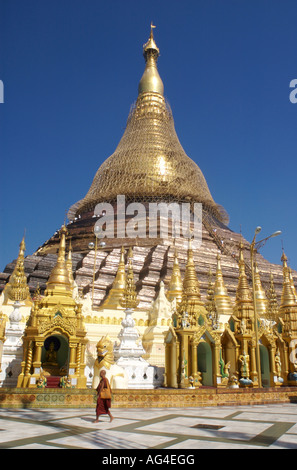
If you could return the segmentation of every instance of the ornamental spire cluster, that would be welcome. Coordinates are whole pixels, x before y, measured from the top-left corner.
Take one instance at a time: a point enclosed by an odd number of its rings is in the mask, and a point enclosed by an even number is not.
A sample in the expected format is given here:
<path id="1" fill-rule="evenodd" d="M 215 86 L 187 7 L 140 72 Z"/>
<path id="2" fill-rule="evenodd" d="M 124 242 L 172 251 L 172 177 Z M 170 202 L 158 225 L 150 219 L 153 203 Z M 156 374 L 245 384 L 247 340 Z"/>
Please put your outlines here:
<path id="1" fill-rule="evenodd" d="M 24 301 L 30 298 L 29 288 L 27 284 L 27 278 L 25 274 L 24 265 L 25 241 L 24 236 L 20 244 L 20 247 L 16 265 L 12 274 L 9 281 L 8 294 L 9 299 L 13 301 Z"/>

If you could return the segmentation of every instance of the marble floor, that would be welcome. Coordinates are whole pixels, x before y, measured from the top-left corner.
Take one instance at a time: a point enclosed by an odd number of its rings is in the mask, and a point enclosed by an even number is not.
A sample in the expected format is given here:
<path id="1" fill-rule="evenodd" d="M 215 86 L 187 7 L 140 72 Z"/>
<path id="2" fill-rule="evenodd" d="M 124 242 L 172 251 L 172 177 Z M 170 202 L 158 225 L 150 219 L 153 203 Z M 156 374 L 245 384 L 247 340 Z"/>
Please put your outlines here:
<path id="1" fill-rule="evenodd" d="M 112 410 L 115 419 L 110 424 L 108 416 L 102 416 L 100 423 L 94 424 L 94 410 L 88 409 L 0 409 L 0 449 L 88 449 L 127 450 L 137 449 L 142 450 L 164 449 L 173 451 L 191 449 L 297 449 L 297 404 L 278 404 L 276 405 L 232 406 L 189 408 L 152 408 L 138 409 L 116 408 Z"/>

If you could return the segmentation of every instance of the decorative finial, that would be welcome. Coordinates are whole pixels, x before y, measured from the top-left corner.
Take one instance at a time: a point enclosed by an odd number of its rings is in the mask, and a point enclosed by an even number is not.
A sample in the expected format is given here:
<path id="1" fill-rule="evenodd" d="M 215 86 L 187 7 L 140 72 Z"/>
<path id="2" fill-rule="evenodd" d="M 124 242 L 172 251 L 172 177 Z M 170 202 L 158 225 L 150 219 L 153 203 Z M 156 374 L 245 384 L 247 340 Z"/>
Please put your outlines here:
<path id="1" fill-rule="evenodd" d="M 154 26 L 152 21 L 151 23 L 151 29 L 150 38 L 153 39 L 153 29 L 156 28 L 155 24 Z"/>
<path id="2" fill-rule="evenodd" d="M 164 86 L 157 69 L 157 62 L 159 55 L 159 50 L 155 42 L 153 34 L 153 30 L 156 26 L 151 23 L 151 29 L 149 38 L 147 42 L 143 47 L 143 53 L 146 63 L 146 67 L 143 75 L 140 81 L 138 89 L 139 95 L 143 93 L 157 93 L 163 96 L 164 92 Z"/>

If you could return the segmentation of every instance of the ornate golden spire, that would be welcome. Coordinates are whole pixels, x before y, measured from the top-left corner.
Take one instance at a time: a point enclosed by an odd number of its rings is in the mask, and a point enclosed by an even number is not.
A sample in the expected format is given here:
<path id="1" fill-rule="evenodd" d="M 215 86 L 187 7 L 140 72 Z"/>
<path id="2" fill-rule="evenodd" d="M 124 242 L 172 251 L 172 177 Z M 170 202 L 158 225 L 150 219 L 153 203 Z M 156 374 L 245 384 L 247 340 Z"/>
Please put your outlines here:
<path id="1" fill-rule="evenodd" d="M 179 266 L 177 250 L 175 249 L 173 266 L 172 271 L 171 277 L 167 294 L 166 296 L 169 301 L 173 301 L 175 298 L 177 303 L 179 303 L 182 299 L 183 284 L 182 280 Z"/>
<path id="2" fill-rule="evenodd" d="M 295 298 L 293 292 L 289 275 L 289 269 L 287 265 L 287 258 L 285 254 L 286 253 L 283 253 L 281 259 L 283 263 L 283 287 L 281 299 L 281 303 L 280 308 L 283 308 L 289 306 L 295 306 L 296 304 Z"/>
<path id="3" fill-rule="evenodd" d="M 257 309 L 257 313 L 258 313 L 260 317 L 265 315 L 267 308 L 268 304 L 266 295 L 261 282 L 260 275 L 258 269 L 257 264 L 255 264 L 255 293 Z"/>
<path id="4" fill-rule="evenodd" d="M 126 309 L 131 309 L 136 308 L 139 303 L 134 282 L 133 265 L 133 251 L 131 247 L 130 246 L 128 253 L 128 266 L 126 280 L 126 284 L 123 297 L 121 300 L 121 306 Z"/>
<path id="5" fill-rule="evenodd" d="M 210 268 L 209 270 L 209 281 L 207 291 L 207 300 L 205 306 L 206 309 L 208 313 L 207 317 L 210 321 L 212 325 L 212 327 L 216 327 L 218 324 L 218 313 L 215 298 L 215 289 L 214 291 L 215 284 L 213 281 L 212 276 L 212 272 Z"/>
<path id="6" fill-rule="evenodd" d="M 14 270 L 9 280 L 9 284 L 8 295 L 9 299 L 13 301 L 23 301 L 30 298 L 29 288 L 27 284 L 27 280 L 24 269 L 24 263 L 25 243 L 24 236 L 21 242 L 18 256 Z"/>
<path id="7" fill-rule="evenodd" d="M 119 263 L 117 272 L 111 289 L 107 297 L 102 306 L 102 308 L 122 308 L 121 304 L 121 300 L 123 297 L 125 290 L 126 284 L 125 261 L 125 250 L 122 246 L 121 250 Z"/>
<path id="8" fill-rule="evenodd" d="M 218 252 L 217 257 L 217 262 L 216 275 L 214 289 L 214 295 L 217 308 L 219 314 L 223 314 L 230 315 L 232 314 L 232 308 L 231 301 L 224 283 L 222 271 L 221 266 L 221 256 Z"/>
<path id="9" fill-rule="evenodd" d="M 156 27 L 151 23 L 151 29 L 150 36 L 147 42 L 143 47 L 143 53 L 146 63 L 145 71 L 140 81 L 138 90 L 139 94 L 146 93 L 157 93 L 163 96 L 164 92 L 164 86 L 157 69 L 157 60 L 159 56 L 159 50 L 155 42 L 152 29 Z"/>
<path id="10" fill-rule="evenodd" d="M 159 52 L 154 40 L 152 29 L 150 37 L 144 48 L 146 63 L 145 71 L 139 85 L 139 94 L 135 104 L 131 109 L 124 134 L 113 154 L 99 167 L 91 185 L 85 197 L 73 205 L 68 212 L 68 217 L 71 221 L 80 214 L 92 212 L 98 203 L 107 201 L 113 204 L 117 202 L 118 195 L 125 195 L 126 204 L 132 201 L 147 202 L 197 202 L 203 204 L 203 209 L 221 222 L 226 223 L 228 218 L 226 213 L 222 207 L 216 204 L 212 197 L 203 174 L 197 164 L 187 156 L 179 140 L 175 130 L 173 117 L 170 108 L 163 95 L 163 85 L 158 73 L 156 64 Z"/>
<path id="11" fill-rule="evenodd" d="M 189 301 L 199 301 L 200 304 L 202 304 L 201 299 L 200 289 L 193 258 L 192 242 L 190 238 L 189 245 L 187 253 L 187 261 L 183 283 L 183 300 L 185 299 Z"/>
<path id="12" fill-rule="evenodd" d="M 245 270 L 245 265 L 243 253 L 243 245 L 242 241 L 240 241 L 239 250 L 239 277 L 237 289 L 236 294 L 236 303 L 238 304 L 247 303 L 252 305 L 253 301 L 251 292 L 249 286 Z"/>
<path id="13" fill-rule="evenodd" d="M 49 279 L 47 283 L 47 290 L 46 295 L 51 291 L 59 291 L 67 294 L 72 295 L 72 287 L 66 262 L 65 258 L 66 246 L 66 238 L 67 230 L 64 224 L 61 229 L 59 250 L 56 264 L 51 273 Z"/>
<path id="14" fill-rule="evenodd" d="M 278 307 L 277 297 L 275 289 L 274 282 L 273 274 L 271 272 L 270 274 L 270 283 L 269 288 L 267 292 L 267 296 L 268 302 L 267 311 L 266 315 L 269 320 L 273 321 L 277 321 L 279 306 Z"/>

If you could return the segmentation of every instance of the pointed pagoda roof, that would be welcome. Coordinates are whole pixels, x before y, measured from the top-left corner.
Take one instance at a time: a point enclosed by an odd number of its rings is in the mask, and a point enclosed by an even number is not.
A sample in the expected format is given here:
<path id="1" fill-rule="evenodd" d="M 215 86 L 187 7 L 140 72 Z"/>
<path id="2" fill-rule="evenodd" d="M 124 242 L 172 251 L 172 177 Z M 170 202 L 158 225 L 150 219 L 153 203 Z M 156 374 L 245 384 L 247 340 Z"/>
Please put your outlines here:
<path id="1" fill-rule="evenodd" d="M 60 242 L 58 256 L 57 261 L 54 267 L 51 272 L 50 276 L 47 283 L 47 287 L 46 294 L 54 295 L 56 293 L 61 293 L 64 295 L 72 296 L 73 288 L 69 273 L 65 256 L 66 256 L 66 238 L 67 230 L 64 224 L 60 232 Z"/>
<path id="2" fill-rule="evenodd" d="M 110 291 L 107 297 L 102 306 L 102 308 L 109 308 L 122 309 L 121 301 L 125 292 L 126 284 L 125 260 L 125 250 L 122 246 L 120 254 L 120 258 L 116 275 L 114 280 Z"/>
<path id="3" fill-rule="evenodd" d="M 174 254 L 174 259 L 172 271 L 167 293 L 166 296 L 169 301 L 173 301 L 175 298 L 177 302 L 180 302 L 182 298 L 183 283 L 182 281 L 180 269 L 179 265 L 177 249 L 175 247 Z"/>
<path id="4" fill-rule="evenodd" d="M 203 204 L 204 209 L 213 215 L 218 221 L 226 223 L 228 218 L 225 210 L 214 202 L 203 174 L 195 162 L 187 156 L 179 141 L 175 130 L 173 117 L 169 107 L 164 98 L 164 87 L 157 68 L 157 60 L 159 56 L 159 50 L 154 40 L 152 24 L 149 39 L 144 46 L 145 70 L 139 84 L 138 98 L 129 115 L 125 131 L 115 151 L 99 168 L 85 197 L 73 205 L 68 212 L 68 218 L 73 221 L 77 216 L 93 211 L 98 202 L 116 202 L 117 195 L 125 195 L 126 200 L 143 202 L 152 201 L 198 202 Z"/>
<path id="5" fill-rule="evenodd" d="M 297 305 L 294 293 L 291 282 L 288 265 L 287 262 L 287 256 L 283 252 L 281 259 L 283 263 L 283 288 L 282 292 L 280 309 L 283 309 L 287 307 L 297 306 Z"/>
<path id="6" fill-rule="evenodd" d="M 221 265 L 221 256 L 219 252 L 217 255 L 217 262 L 215 282 L 214 289 L 214 296 L 216 304 L 217 309 L 219 314 L 224 315 L 222 314 L 231 315 L 232 313 L 232 306 L 230 297 L 229 297 L 227 289 L 224 282 Z"/>
<path id="7" fill-rule="evenodd" d="M 13 301 L 25 301 L 30 299 L 30 295 L 29 288 L 27 284 L 27 278 L 25 274 L 24 265 L 24 255 L 26 247 L 25 244 L 25 240 L 24 236 L 21 242 L 18 256 L 14 270 L 10 277 L 9 282 L 7 286 L 8 292 L 8 298 Z"/>
<path id="8" fill-rule="evenodd" d="M 243 305 L 252 305 L 253 307 L 253 302 L 252 295 L 248 282 L 247 275 L 246 275 L 244 258 L 243 253 L 243 244 L 241 240 L 239 248 L 239 276 L 237 289 L 236 294 L 236 303 L 238 306 Z"/>
<path id="9" fill-rule="evenodd" d="M 268 306 L 268 302 L 265 291 L 262 285 L 259 270 L 257 265 L 255 262 L 255 297 L 257 309 L 257 313 L 258 313 L 260 317 L 265 316 Z"/>
<path id="10" fill-rule="evenodd" d="M 137 298 L 137 294 L 135 285 L 134 281 L 133 264 L 133 252 L 132 247 L 130 247 L 128 253 L 128 265 L 125 283 L 125 288 L 123 296 L 120 302 L 122 307 L 126 309 L 133 309 L 137 307 L 139 303 L 139 301 Z"/>

